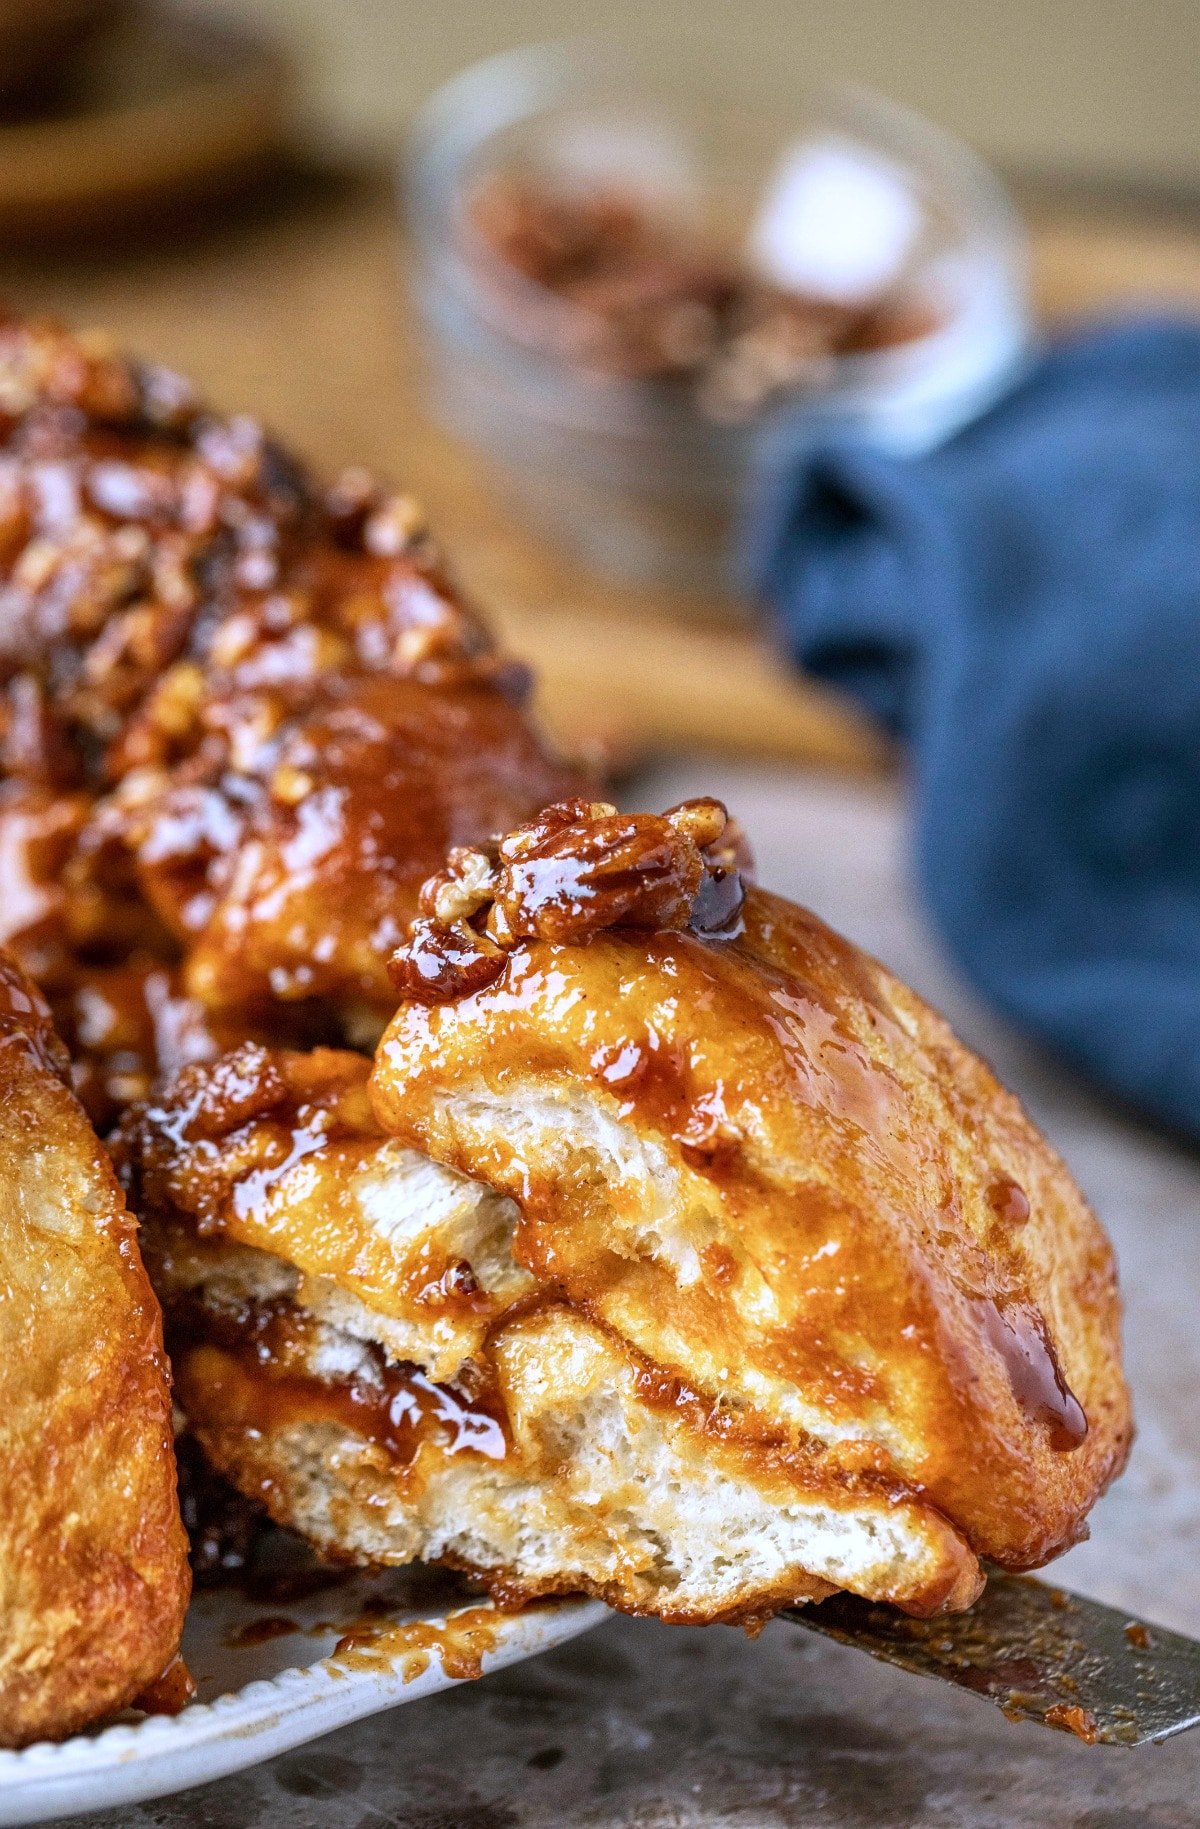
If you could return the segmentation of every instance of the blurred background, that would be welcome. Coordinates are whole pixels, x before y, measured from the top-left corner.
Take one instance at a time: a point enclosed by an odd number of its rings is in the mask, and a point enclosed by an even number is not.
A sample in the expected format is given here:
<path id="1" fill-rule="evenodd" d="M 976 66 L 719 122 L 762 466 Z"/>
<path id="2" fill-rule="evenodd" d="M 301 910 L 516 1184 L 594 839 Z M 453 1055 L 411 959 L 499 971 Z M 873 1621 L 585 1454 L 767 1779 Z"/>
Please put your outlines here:
<path id="1" fill-rule="evenodd" d="M 1200 346 L 1200 135 L 1196 128 L 1200 0 L 637 0 L 442 0 L 0 1 L 0 301 L 86 325 L 188 374 L 218 407 L 254 414 L 324 473 L 364 464 L 413 490 L 471 596 L 538 676 L 538 715 L 565 749 L 595 760 L 630 806 L 721 793 L 746 825 L 766 884 L 815 908 L 930 996 L 1021 1092 L 1077 1172 L 1119 1246 L 1142 1431 L 1133 1467 L 1063 1576 L 1137 1614 L 1198 1630 L 1200 1592 L 1178 1545 L 1200 1535 L 1195 1296 L 1200 1283 L 1200 825 Z M 924 547 L 977 564 L 959 598 L 881 537 L 882 561 L 837 575 L 852 530 L 875 532 L 853 491 L 826 490 L 808 551 L 784 541 L 771 592 L 786 642 L 744 585 L 737 531 L 770 467 L 802 466 L 814 440 L 845 435 L 885 468 L 897 524 L 944 534 Z M 1054 365 L 1057 338 L 1094 318 L 1123 323 L 1148 305 L 1178 320 L 1164 342 L 1111 339 L 1070 378 Z M 917 653 L 943 682 L 938 714 L 904 703 Z M 1190 1154 L 1128 1117 L 1131 1106 L 1192 1134 Z M 1195 1766 L 1184 1772 L 1172 1821 L 1194 1821 Z M 855 621 L 873 591 L 893 642 Z M 526 49 L 579 35 L 592 44 L 549 55 Z"/>
<path id="2" fill-rule="evenodd" d="M 1124 186 L 1136 180 L 1174 188 L 1200 182 L 1200 138 L 1196 131 L 1196 55 L 1200 48 L 1200 12 L 1191 0 L 1078 0 L 1048 5 L 1032 0 L 837 0 L 739 0 L 734 6 L 719 0 L 559 3 L 554 0 L 443 0 L 436 6 L 402 6 L 394 0 L 243 0 L 240 12 L 273 27 L 295 50 L 303 125 L 323 142 L 345 149 L 383 151 L 429 93 L 466 64 L 502 49 L 570 34 L 619 39 L 650 69 L 707 88 L 714 74 L 747 97 L 773 107 L 789 105 L 797 83 L 832 77 L 867 83 L 927 113 L 1014 171 Z"/>
<path id="3" fill-rule="evenodd" d="M 769 0 L 568 4 L 545 0 L 450 0 L 431 8 L 382 0 L 0 0 L 0 290 L 10 303 L 107 325 L 117 338 L 189 370 L 219 403 L 251 408 L 324 467 L 363 460 L 413 484 L 470 586 L 542 671 L 545 712 L 557 730 L 621 759 L 684 740 L 871 771 L 887 762 L 887 743 L 855 707 L 776 662 L 755 636 L 732 558 L 761 420 L 792 427 L 812 412 L 896 413 L 887 436 L 927 441 L 994 392 L 1041 328 L 1142 299 L 1200 306 L 1200 139 L 1193 130 L 1200 10 L 1189 0 L 1075 0 L 1064 6 L 952 4 L 952 0 Z M 454 159 L 506 171 L 479 124 L 533 81 L 535 115 L 553 82 L 519 69 L 447 98 L 446 86 L 480 60 L 577 33 L 610 45 L 698 140 L 718 106 L 772 125 L 739 202 L 743 240 L 762 216 L 785 150 L 826 83 L 862 84 L 917 113 L 914 121 L 865 123 L 935 226 L 947 221 L 978 269 L 965 287 L 988 321 L 959 310 L 959 276 L 918 273 L 887 327 L 778 319 L 732 275 L 697 274 L 697 242 L 658 335 L 724 286 L 753 333 L 721 344 L 722 370 L 688 371 L 721 411 L 692 413 L 676 372 L 665 389 L 584 386 L 554 335 L 481 282 L 482 266 L 446 277 L 458 208 L 445 176 Z M 662 243 L 599 306 L 613 371 L 646 358 L 626 345 L 628 294 L 661 284 Z M 706 146 L 689 185 L 715 194 L 748 153 Z M 964 328 L 957 347 L 918 334 L 923 329 Z M 958 138 L 917 144 L 923 121 Z M 893 344 L 875 361 L 840 357 Z M 459 202 L 480 174 L 462 167 Z"/>

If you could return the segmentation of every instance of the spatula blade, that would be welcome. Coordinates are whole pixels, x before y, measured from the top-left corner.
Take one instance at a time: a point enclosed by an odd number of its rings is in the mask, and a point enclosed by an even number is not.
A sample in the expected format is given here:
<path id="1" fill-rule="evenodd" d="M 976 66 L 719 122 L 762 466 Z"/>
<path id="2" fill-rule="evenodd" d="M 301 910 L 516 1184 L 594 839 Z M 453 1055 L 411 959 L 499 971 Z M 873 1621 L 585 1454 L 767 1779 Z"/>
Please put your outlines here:
<path id="1" fill-rule="evenodd" d="M 1162 1741 L 1200 1723 L 1200 1642 L 1031 1578 L 993 1573 L 979 1601 L 967 1612 L 920 1621 L 846 1594 L 789 1613 L 788 1618 L 900 1668 L 955 1684 L 996 1704 L 1011 1719 L 1025 1719 L 1073 1733 L 1089 1743 L 1132 1745 Z"/>

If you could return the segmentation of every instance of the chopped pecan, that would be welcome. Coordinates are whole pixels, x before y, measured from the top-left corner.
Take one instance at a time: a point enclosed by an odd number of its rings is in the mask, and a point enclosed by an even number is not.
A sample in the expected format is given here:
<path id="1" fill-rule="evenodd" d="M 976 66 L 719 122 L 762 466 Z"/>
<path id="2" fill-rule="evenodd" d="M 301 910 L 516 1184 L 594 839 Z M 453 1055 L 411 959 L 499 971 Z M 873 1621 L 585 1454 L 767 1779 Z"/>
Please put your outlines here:
<path id="1" fill-rule="evenodd" d="M 446 924 L 430 917 L 419 917 L 411 923 L 408 940 L 394 953 L 390 970 L 397 988 L 403 995 L 417 1001 L 438 1002 L 455 1000 L 487 987 L 502 974 L 507 954 L 486 935 L 478 934 L 465 920 Z"/>
<path id="2" fill-rule="evenodd" d="M 750 858 L 740 832 L 717 799 L 700 798 L 678 804 L 663 815 L 621 814 L 610 803 L 569 800 L 547 807 L 538 818 L 485 847 L 459 848 L 450 852 L 445 869 L 426 881 L 420 895 L 421 914 L 391 961 L 392 978 L 404 995 L 424 1002 L 450 1001 L 487 986 L 501 975 L 507 954 L 524 938 L 571 945 L 605 928 L 642 928 L 716 936 L 734 932 Z"/>

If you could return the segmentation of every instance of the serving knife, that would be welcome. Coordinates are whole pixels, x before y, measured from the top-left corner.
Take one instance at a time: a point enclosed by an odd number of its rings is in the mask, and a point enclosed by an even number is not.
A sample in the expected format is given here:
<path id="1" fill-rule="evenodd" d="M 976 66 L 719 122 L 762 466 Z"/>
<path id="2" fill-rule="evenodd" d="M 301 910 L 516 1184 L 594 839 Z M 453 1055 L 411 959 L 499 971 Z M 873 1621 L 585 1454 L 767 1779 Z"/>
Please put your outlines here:
<path id="1" fill-rule="evenodd" d="M 991 1572 L 981 1598 L 966 1612 L 920 1620 L 844 1593 L 786 1614 L 790 1620 L 908 1671 L 946 1681 L 994 1703 L 1012 1720 L 1026 1720 L 1073 1733 L 1086 1742 L 1130 1746 L 1165 1740 L 1200 1723 L 1200 1642 L 1033 1578 Z"/>

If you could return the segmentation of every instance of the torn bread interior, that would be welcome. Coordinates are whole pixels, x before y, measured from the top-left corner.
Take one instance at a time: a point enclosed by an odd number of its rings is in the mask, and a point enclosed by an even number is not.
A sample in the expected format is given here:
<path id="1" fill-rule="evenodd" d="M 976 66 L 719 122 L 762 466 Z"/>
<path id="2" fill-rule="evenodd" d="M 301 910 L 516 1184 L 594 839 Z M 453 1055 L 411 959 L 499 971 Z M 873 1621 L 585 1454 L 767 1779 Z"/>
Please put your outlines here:
<path id="1" fill-rule="evenodd" d="M 588 1590 L 619 1607 L 683 1621 L 751 1620 L 842 1587 L 920 1614 L 969 1605 L 983 1581 L 981 1560 L 1031 1568 L 1082 1536 L 1088 1509 L 1125 1460 L 1130 1431 L 1111 1250 L 1068 1173 L 1011 1096 L 918 997 L 807 912 L 745 884 L 745 851 L 719 802 L 696 800 L 657 818 L 571 800 L 491 845 L 452 852 L 392 966 L 402 1002 L 374 1058 L 246 1049 L 190 1070 L 124 1124 L 120 1151 L 169 1323 L 180 1403 L 215 1466 L 329 1554 L 368 1562 L 442 1558 L 513 1596 Z"/>

